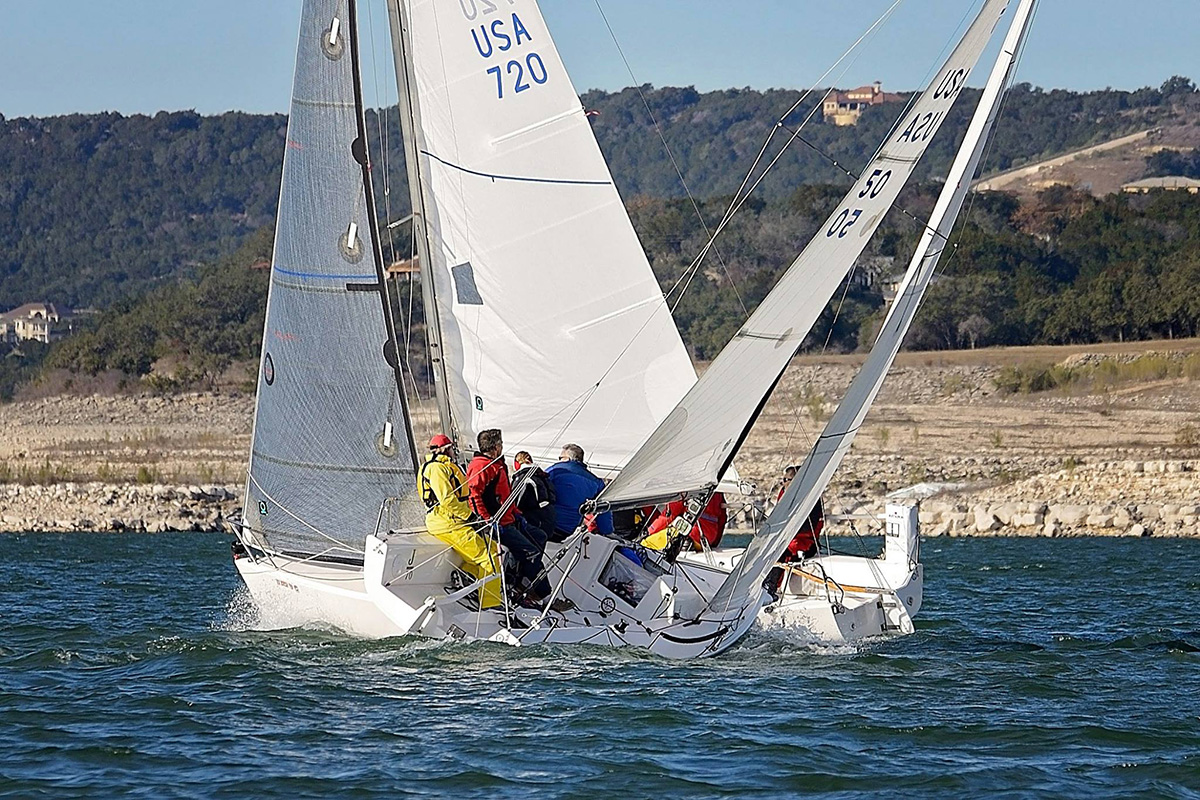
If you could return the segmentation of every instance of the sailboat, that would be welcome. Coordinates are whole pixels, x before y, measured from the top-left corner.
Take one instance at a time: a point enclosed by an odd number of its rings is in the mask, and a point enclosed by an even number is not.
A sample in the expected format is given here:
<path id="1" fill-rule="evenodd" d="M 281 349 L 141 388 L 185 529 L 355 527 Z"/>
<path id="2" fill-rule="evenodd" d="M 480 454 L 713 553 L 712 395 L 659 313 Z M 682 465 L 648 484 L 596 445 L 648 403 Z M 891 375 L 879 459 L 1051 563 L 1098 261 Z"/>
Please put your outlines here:
<path id="1" fill-rule="evenodd" d="M 548 460 L 567 438 L 592 442 L 593 462 L 615 475 L 590 508 L 592 512 L 632 508 L 688 496 L 690 522 L 728 473 L 738 447 L 799 344 L 894 202 L 979 58 L 1010 0 L 987 0 L 930 85 L 895 127 L 842 204 L 701 379 L 696 380 L 535 0 L 488 3 L 389 0 L 389 8 L 437 401 L 442 428 L 463 441 L 485 427 L 502 427 L 507 446 Z M 622 541 L 581 530 L 545 553 L 553 596 L 573 601 L 567 612 L 513 607 L 480 610 L 472 600 L 491 576 L 462 586 L 454 551 L 425 531 L 404 371 L 381 253 L 366 141 L 354 0 L 306 0 L 302 20 L 243 521 L 235 548 L 236 567 L 255 598 L 283 597 L 326 623 L 363 636 L 419 635 L 525 644 L 548 642 L 640 647 L 675 659 L 713 655 L 731 646 L 750 628 L 764 603 L 763 578 L 832 473 L 878 388 L 924 288 L 915 276 L 894 306 L 865 368 L 783 499 L 736 564 L 725 568 L 631 553 Z M 950 199 L 914 258 L 915 274 L 930 272 L 961 203 Z M 989 125 L 973 126 L 958 159 L 978 159 Z M 1019 0 L 1009 37 L 1020 44 L 1033 0 Z M 991 119 L 999 95 L 975 116 Z"/>

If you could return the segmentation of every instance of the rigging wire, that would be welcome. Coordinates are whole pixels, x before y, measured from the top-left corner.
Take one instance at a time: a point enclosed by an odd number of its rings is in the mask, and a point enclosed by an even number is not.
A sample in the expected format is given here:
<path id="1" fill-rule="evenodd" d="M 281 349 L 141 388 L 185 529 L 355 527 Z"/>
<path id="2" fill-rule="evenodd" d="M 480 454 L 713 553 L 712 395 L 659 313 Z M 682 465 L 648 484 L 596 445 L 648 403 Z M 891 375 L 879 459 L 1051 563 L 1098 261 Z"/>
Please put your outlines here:
<path id="1" fill-rule="evenodd" d="M 806 447 L 812 449 L 812 435 L 802 423 L 798 406 L 793 406 L 790 415 L 794 420 L 787 436 L 775 472 L 780 472 L 789 460 L 788 454 L 791 449 L 791 444 L 798 430 L 802 434 Z M 825 355 L 831 342 L 834 326 L 840 317 L 857 265 L 852 266 L 846 278 L 842 294 L 835 309 L 834 317 L 819 355 Z M 800 128 L 792 132 L 793 136 L 855 181 L 860 177 L 837 160 L 801 135 Z M 935 58 L 922 79 L 919 85 L 928 85 L 937 69 L 937 65 L 943 62 L 949 49 L 957 37 L 951 35 Z M 920 96 L 921 92 L 913 92 L 897 119 L 902 120 Z M 927 229 L 928 224 L 901 206 L 900 213 Z M 957 25 L 955 30 L 961 30 L 971 15 L 973 3 L 964 12 Z M 806 394 L 811 398 L 812 383 L 810 378 L 806 388 Z M 875 156 L 881 151 L 887 140 L 885 139 L 876 150 Z M 779 123 L 784 126 L 784 120 Z"/>
<path id="2" fill-rule="evenodd" d="M 949 239 L 950 231 L 944 235 L 929 226 L 928 221 L 916 220 L 924 230 L 933 232 L 942 242 L 942 253 L 948 248 L 949 252 L 945 260 L 940 260 L 934 274 L 947 272 L 959 252 L 960 246 L 967 232 L 968 223 L 973 215 L 980 193 L 976 191 L 970 191 L 966 209 L 960 216 L 960 220 L 956 226 L 958 235 L 953 243 Z M 1019 50 L 1014 56 L 1012 66 L 1007 77 L 1007 83 L 996 111 L 993 126 L 998 123 L 1010 103 L 1012 96 L 1009 91 L 1014 83 L 1024 57 L 1028 39 L 1023 39 Z M 980 172 L 993 154 L 996 143 L 996 136 L 990 135 L 976 170 Z M 1027 24 L 1031 29 L 1040 8 L 1040 3 L 1036 3 Z M 964 180 L 974 181 L 975 175 L 964 176 Z M 915 302 L 915 298 L 909 298 L 908 302 Z M 872 514 L 872 521 L 879 522 Z M 897 297 L 896 302 L 901 302 L 902 298 Z M 905 215 L 915 220 L 910 213 Z"/>
<path id="3" fill-rule="evenodd" d="M 861 54 L 856 52 L 891 16 L 905 0 L 895 0 L 891 5 L 818 79 L 812 88 L 806 90 L 784 115 L 768 137 L 720 223 L 710 236 L 700 253 L 664 294 L 663 301 L 672 312 L 677 308 L 708 252 L 713 249 L 716 239 L 769 172 L 780 160 L 792 142 L 786 142 L 768 165 L 748 189 L 746 188 L 770 145 L 771 140 L 787 118 L 810 96 L 816 92 L 816 86 L 827 79 L 844 62 L 850 59 L 842 68 L 839 78 L 847 72 Z M 591 398 L 644 332 L 654 317 L 652 312 L 592 386 L 552 414 L 544 423 L 530 433 L 538 431 L 578 401 L 582 401 L 563 427 L 564 431 L 582 411 Z M 800 125 L 800 130 L 812 120 L 822 104 L 817 103 Z M 683 289 L 672 307 L 669 298 L 681 285 Z M 833 91 L 831 87 L 823 97 Z"/>
<path id="4" fill-rule="evenodd" d="M 710 236 L 710 230 L 699 205 L 688 185 L 683 173 L 667 140 L 664 132 L 633 70 L 631 65 L 599 0 L 595 0 L 595 5 L 624 64 L 634 86 L 651 121 L 684 191 L 706 235 Z M 722 255 L 717 250 L 716 255 L 744 315 L 749 313 L 734 279 Z"/>

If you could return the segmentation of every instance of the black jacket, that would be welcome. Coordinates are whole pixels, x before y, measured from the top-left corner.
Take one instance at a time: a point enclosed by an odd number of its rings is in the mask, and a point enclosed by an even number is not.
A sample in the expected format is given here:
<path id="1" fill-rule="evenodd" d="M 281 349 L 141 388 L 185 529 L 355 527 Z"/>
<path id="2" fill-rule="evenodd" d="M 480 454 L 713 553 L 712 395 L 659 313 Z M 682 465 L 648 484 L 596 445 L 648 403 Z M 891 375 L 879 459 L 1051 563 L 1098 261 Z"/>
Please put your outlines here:
<path id="1" fill-rule="evenodd" d="M 556 514 L 555 506 L 556 494 L 553 485 L 545 471 L 535 465 L 524 465 L 512 475 L 513 490 L 518 496 L 516 505 L 527 520 L 549 534 L 555 532 Z"/>

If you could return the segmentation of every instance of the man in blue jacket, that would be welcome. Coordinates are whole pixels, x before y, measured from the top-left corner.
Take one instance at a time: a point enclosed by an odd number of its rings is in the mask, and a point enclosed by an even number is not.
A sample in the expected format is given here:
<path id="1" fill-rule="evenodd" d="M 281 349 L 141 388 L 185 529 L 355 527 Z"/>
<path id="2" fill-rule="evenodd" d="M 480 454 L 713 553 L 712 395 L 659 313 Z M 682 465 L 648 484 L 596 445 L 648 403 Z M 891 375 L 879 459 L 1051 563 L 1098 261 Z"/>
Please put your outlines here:
<path id="1" fill-rule="evenodd" d="M 580 505 L 596 497 L 605 486 L 604 481 L 589 471 L 584 462 L 584 451 L 579 445 L 571 443 L 564 446 L 559 461 L 548 468 L 547 473 L 555 490 L 556 527 L 561 533 L 572 534 L 581 524 Z M 596 531 L 603 534 L 611 534 L 613 529 L 611 513 L 605 513 L 595 519 Z"/>

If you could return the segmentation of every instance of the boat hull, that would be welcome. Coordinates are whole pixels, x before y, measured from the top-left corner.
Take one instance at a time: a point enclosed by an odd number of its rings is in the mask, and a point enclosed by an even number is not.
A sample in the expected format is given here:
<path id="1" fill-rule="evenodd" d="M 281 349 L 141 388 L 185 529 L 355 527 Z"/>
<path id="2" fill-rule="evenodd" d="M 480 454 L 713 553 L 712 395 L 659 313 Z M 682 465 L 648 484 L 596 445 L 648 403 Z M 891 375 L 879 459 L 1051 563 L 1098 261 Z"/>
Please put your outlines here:
<path id="1" fill-rule="evenodd" d="M 235 565 L 268 628 L 328 626 L 351 635 L 374 639 L 410 635 L 457 641 L 494 641 L 512 645 L 565 644 L 643 648 L 666 658 L 685 659 L 715 655 L 733 645 L 755 623 L 757 606 L 714 618 L 688 612 L 701 607 L 727 574 L 720 570 L 692 569 L 683 587 L 658 579 L 635 604 L 604 587 L 601 577 L 615 558 L 616 541 L 587 535 L 564 545 L 549 545 L 546 556 L 550 582 L 576 606 L 568 612 L 543 612 L 535 609 L 477 610 L 463 599 L 456 599 L 449 583 L 458 563 L 446 547 L 427 534 L 381 534 L 367 538 L 363 567 L 255 554 L 235 557 Z"/>

